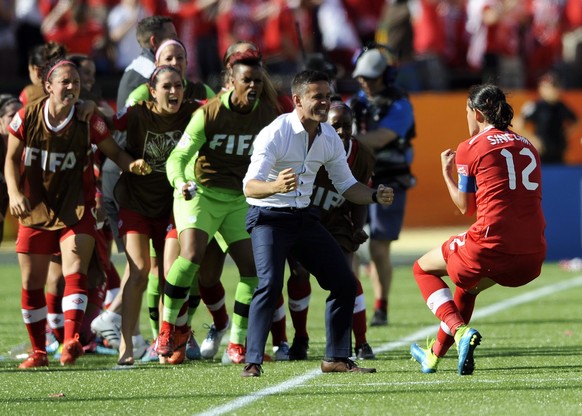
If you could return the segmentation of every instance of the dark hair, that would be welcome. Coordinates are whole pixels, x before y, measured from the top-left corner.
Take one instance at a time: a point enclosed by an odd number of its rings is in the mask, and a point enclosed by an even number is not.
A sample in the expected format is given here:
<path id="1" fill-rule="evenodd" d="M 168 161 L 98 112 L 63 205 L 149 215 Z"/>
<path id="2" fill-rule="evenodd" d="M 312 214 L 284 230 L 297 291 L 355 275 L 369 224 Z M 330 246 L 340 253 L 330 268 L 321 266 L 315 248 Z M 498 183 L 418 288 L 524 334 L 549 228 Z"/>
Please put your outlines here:
<path id="1" fill-rule="evenodd" d="M 330 96 L 330 101 L 332 105 L 339 103 L 344 103 L 342 96 L 336 93 L 337 94 L 332 94 L 331 98 Z"/>
<path id="2" fill-rule="evenodd" d="M 249 50 L 253 50 L 260 53 L 260 51 L 257 45 L 250 41 L 240 40 L 231 44 L 227 49 L 224 55 L 222 60 L 224 67 L 227 67 L 229 63 L 231 56 L 236 52 L 234 52 L 237 48 L 239 45 L 244 44 L 249 45 Z"/>
<path id="3" fill-rule="evenodd" d="M 55 58 L 57 59 L 52 59 L 42 68 L 41 73 L 42 73 L 43 89 L 47 94 L 44 83 L 50 81 L 50 77 L 51 77 L 54 69 L 58 66 L 67 66 L 65 65 L 72 66 L 78 73 L 78 66 L 73 62 L 67 59 L 63 58 Z"/>
<path id="4" fill-rule="evenodd" d="M 308 55 L 305 60 L 304 65 L 304 69 L 311 70 L 315 70 L 323 72 L 327 74 L 330 79 L 334 79 L 337 75 L 337 68 L 333 61 L 321 53 L 314 53 Z"/>
<path id="5" fill-rule="evenodd" d="M 333 100 L 330 107 L 330 111 L 341 110 L 346 115 L 353 121 L 354 115 L 354 113 L 352 109 L 346 104 L 342 101 Z"/>
<path id="6" fill-rule="evenodd" d="M 318 82 L 322 81 L 330 83 L 330 79 L 324 72 L 312 70 L 304 70 L 296 74 L 292 82 L 291 88 L 293 96 L 294 95 L 302 96 L 305 92 L 307 88 L 307 85 Z"/>
<path id="7" fill-rule="evenodd" d="M 88 61 L 92 61 L 92 60 L 88 55 L 82 54 L 71 54 L 66 57 L 66 59 L 72 62 L 79 67 L 80 67 L 83 62 Z"/>
<path id="8" fill-rule="evenodd" d="M 342 101 L 334 100 L 332 100 L 331 103 L 330 107 L 330 111 L 333 110 L 337 109 L 341 109 L 353 115 L 353 111 L 352 110 L 347 104 Z"/>
<path id="9" fill-rule="evenodd" d="M 157 62 L 159 57 L 158 54 L 161 50 L 160 47 L 165 43 L 169 41 L 172 41 L 172 43 L 177 43 L 182 48 L 184 53 L 184 57 L 187 59 L 188 58 L 187 53 L 186 47 L 183 42 L 179 39 L 175 38 L 166 38 L 161 40 L 160 40 L 156 50 L 155 52 L 156 62 Z"/>
<path id="10" fill-rule="evenodd" d="M 0 97 L 0 117 L 3 117 L 6 113 L 6 109 L 10 104 L 17 103 L 21 104 L 19 100 L 15 95 L 9 94 L 1 94 Z"/>
<path id="11" fill-rule="evenodd" d="M 496 128 L 500 130 L 505 130 L 510 126 L 514 114 L 513 109 L 507 101 L 504 92 L 498 86 L 491 84 L 481 84 L 470 87 L 468 95 L 468 104 L 469 108 L 480 111 L 484 116 L 487 122 L 491 124 Z"/>
<path id="12" fill-rule="evenodd" d="M 39 45 L 35 46 L 30 52 L 28 58 L 28 64 L 41 68 L 45 66 L 48 61 L 59 58 L 64 58 L 67 52 L 65 47 L 55 42 L 49 42 Z"/>
<path id="13" fill-rule="evenodd" d="M 164 25 L 168 23 L 173 23 L 173 21 L 169 16 L 150 16 L 145 18 L 138 22 L 136 30 L 136 36 L 139 43 L 141 47 L 147 47 L 151 36 L 154 36 L 156 39 L 160 37 L 164 34 Z"/>
<path id="14" fill-rule="evenodd" d="M 228 63 L 231 68 L 234 68 L 234 66 L 239 64 L 251 66 L 262 66 L 262 58 L 261 54 L 257 51 L 250 49 L 242 52 L 237 52 L 233 54 L 229 57 Z"/>
<path id="15" fill-rule="evenodd" d="M 157 84 L 158 79 L 159 75 L 165 72 L 174 72 L 179 75 L 181 80 L 182 76 L 181 73 L 174 67 L 170 65 L 163 65 L 156 68 L 150 77 L 148 83 L 149 87 L 154 88 Z"/>

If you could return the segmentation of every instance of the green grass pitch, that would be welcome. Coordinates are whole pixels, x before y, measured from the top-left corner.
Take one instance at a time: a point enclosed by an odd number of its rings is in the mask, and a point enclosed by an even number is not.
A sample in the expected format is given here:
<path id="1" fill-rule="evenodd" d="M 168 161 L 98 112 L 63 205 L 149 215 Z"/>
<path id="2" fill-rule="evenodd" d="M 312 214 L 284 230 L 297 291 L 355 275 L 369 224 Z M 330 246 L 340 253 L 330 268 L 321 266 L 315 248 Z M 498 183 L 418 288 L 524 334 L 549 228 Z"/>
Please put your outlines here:
<path id="1" fill-rule="evenodd" d="M 221 351 L 214 361 L 188 361 L 179 366 L 164 366 L 156 363 L 138 364 L 128 369 L 116 369 L 116 356 L 84 355 L 74 367 L 63 368 L 53 359 L 48 369 L 17 371 L 18 362 L 9 358 L 8 350 L 28 340 L 20 311 L 20 277 L 15 254 L 3 251 L 0 266 L 0 357 L 0 414 L 9 415 L 133 415 L 192 415 L 196 414 L 287 415 L 573 415 L 582 413 L 582 273 L 565 272 L 554 263 L 545 264 L 541 277 L 527 286 L 516 289 L 495 287 L 479 295 L 472 325 L 482 333 L 483 341 L 475 352 L 476 368 L 474 375 L 461 377 L 456 372 L 457 363 L 456 350 L 452 349 L 434 374 L 421 374 L 417 363 L 410 360 L 408 349 L 412 340 L 425 344 L 427 336 L 435 337 L 438 322 L 424 304 L 408 264 L 396 267 L 390 301 L 389 326 L 368 328 L 368 339 L 378 356 L 378 360 L 359 363 L 377 368 L 377 374 L 323 374 L 318 370 L 324 347 L 324 305 L 326 295 L 312 278 L 313 289 L 308 324 L 311 341 L 308 362 L 265 363 L 263 376 L 255 379 L 241 379 L 241 365 L 224 366 L 220 362 Z M 200 343 L 206 334 L 205 323 L 211 323 L 210 316 L 202 304 L 194 318 L 193 328 Z M 227 307 L 231 312 L 237 270 L 229 264 L 223 276 L 227 294 Z M 362 277 L 370 319 L 373 301 L 369 279 Z M 142 334 L 151 339 L 144 307 L 141 322 Z M 293 328 L 287 315 L 288 338 L 293 339 Z"/>

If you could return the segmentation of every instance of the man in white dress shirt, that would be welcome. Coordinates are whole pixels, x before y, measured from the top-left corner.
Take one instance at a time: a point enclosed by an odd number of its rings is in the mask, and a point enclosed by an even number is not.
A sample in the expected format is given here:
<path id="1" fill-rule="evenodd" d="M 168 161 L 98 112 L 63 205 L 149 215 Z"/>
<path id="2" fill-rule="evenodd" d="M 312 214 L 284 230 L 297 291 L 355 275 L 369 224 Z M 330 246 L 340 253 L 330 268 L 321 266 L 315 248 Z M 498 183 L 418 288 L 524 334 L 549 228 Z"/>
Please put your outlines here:
<path id="1" fill-rule="evenodd" d="M 283 288 L 286 259 L 289 253 L 293 254 L 309 272 L 313 274 L 322 288 L 330 292 L 326 302 L 326 353 L 321 365 L 322 372 L 375 372 L 375 369 L 359 367 L 348 358 L 351 354 L 351 323 L 356 291 L 355 278 L 338 244 L 320 222 L 317 208 L 309 206 L 315 177 L 320 167 L 324 166 L 338 192 L 352 202 L 359 204 L 378 203 L 388 205 L 393 202 L 393 189 L 380 185 L 376 191 L 354 179 L 347 162 L 345 150 L 339 137 L 331 125 L 326 123 L 330 106 L 331 91 L 329 78 L 322 72 L 306 70 L 296 75 L 292 84 L 292 98 L 296 109 L 291 113 L 283 114 L 262 130 L 256 138 L 249 168 L 243 182 L 243 189 L 250 207 L 247 217 L 247 229 L 251 236 L 259 283 L 250 306 L 247 345 L 246 364 L 241 375 L 245 377 L 259 377 L 262 373 L 263 354 L 274 311 Z"/>

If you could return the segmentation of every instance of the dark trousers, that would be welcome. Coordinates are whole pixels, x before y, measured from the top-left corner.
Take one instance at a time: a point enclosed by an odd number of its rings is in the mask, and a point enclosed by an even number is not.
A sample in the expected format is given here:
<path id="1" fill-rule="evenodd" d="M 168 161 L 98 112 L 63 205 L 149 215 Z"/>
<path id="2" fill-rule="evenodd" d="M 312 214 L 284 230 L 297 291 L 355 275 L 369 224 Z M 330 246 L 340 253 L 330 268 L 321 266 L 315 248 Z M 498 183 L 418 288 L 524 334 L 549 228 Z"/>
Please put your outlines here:
<path id="1" fill-rule="evenodd" d="M 247 215 L 247 229 L 250 233 L 259 282 L 252 299 L 249 314 L 246 359 L 247 363 L 262 363 L 264 351 L 274 312 L 283 288 L 286 259 L 290 253 L 315 277 L 321 287 L 330 292 L 326 302 L 325 320 L 326 324 L 326 357 L 346 358 L 351 355 L 351 339 L 352 317 L 356 293 L 356 279 L 339 245 L 320 222 L 317 208 L 297 210 L 273 209 L 251 206 Z"/>

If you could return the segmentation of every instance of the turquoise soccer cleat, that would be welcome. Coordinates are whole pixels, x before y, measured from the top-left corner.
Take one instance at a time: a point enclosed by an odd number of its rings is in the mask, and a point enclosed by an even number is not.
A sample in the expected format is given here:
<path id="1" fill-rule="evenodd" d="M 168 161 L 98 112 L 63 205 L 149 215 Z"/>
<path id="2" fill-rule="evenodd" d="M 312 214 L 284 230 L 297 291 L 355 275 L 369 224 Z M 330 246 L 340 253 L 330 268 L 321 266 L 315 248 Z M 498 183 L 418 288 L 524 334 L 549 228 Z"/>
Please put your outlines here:
<path id="1" fill-rule="evenodd" d="M 425 349 L 421 348 L 418 344 L 414 343 L 410 346 L 410 352 L 412 356 L 412 359 L 416 360 L 421 366 L 421 372 L 426 374 L 431 373 L 435 373 L 437 370 L 437 368 L 440 358 L 434 354 L 432 350 L 432 346 L 435 342 L 434 338 L 431 342 L 427 342 L 427 348 Z"/>
<path id="2" fill-rule="evenodd" d="M 474 362 L 474 356 L 473 356 L 475 348 L 480 344 L 482 337 L 478 331 L 465 325 L 458 328 L 454 338 L 457 345 L 458 353 L 458 371 L 459 375 L 472 375 L 475 367 Z"/>

